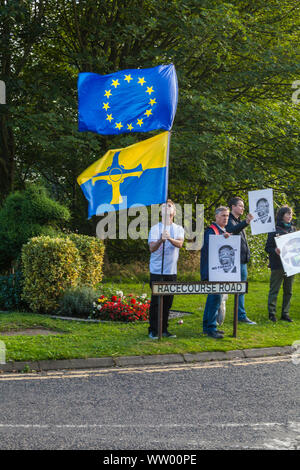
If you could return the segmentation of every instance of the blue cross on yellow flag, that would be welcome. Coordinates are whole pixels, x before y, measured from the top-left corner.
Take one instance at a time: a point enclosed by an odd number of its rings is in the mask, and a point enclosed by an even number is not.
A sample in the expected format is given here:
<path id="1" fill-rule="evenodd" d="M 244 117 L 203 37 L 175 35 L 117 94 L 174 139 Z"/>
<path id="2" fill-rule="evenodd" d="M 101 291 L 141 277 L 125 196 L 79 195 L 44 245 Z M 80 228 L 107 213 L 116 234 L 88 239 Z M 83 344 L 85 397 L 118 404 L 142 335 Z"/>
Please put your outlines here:
<path id="1" fill-rule="evenodd" d="M 157 204 L 167 201 L 168 159 L 168 146 L 169 132 L 165 132 L 156 136 L 125 148 L 109 150 L 104 156 L 85 170 L 77 179 L 89 204 L 88 211 L 88 218 L 101 213 L 122 209 L 134 206 Z M 126 196 L 126 205 L 124 205 Z"/>
<path id="2" fill-rule="evenodd" d="M 90 131 L 100 134 L 117 134 L 137 132 L 146 132 L 158 129 L 171 130 L 176 112 L 178 97 L 178 86 L 176 73 L 174 65 L 170 64 L 144 69 L 129 69 L 106 75 L 101 75 L 94 73 L 80 73 L 78 77 L 78 108 L 79 118 L 78 127 L 79 131 Z"/>

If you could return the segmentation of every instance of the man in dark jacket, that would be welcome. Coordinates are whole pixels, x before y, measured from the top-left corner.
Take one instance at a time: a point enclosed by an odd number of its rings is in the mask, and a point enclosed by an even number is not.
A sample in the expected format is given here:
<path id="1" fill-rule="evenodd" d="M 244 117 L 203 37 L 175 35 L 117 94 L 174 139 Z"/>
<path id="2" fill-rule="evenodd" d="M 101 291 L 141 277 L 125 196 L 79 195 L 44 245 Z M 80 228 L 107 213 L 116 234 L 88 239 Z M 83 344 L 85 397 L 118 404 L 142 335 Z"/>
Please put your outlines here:
<path id="1" fill-rule="evenodd" d="M 210 225 L 204 232 L 204 243 L 201 252 L 200 268 L 201 272 L 201 281 L 207 281 L 209 276 L 208 277 L 209 245 L 209 235 L 223 235 L 226 237 L 230 236 L 226 233 L 225 227 L 228 221 L 229 213 L 229 208 L 222 206 L 215 210 L 215 222 Z M 203 317 L 203 333 L 215 339 L 222 339 L 224 332 L 217 329 L 217 318 L 218 312 L 221 302 L 221 294 L 208 294 Z"/>
<path id="2" fill-rule="evenodd" d="M 242 198 L 238 197 L 234 197 L 229 201 L 230 213 L 228 223 L 226 226 L 226 231 L 231 234 L 236 235 L 241 235 L 241 251 L 240 255 L 241 269 L 241 281 L 247 281 L 247 264 L 250 259 L 250 252 L 244 228 L 245 229 L 253 218 L 252 214 L 248 214 L 245 220 L 241 221 L 240 217 L 244 212 L 244 203 Z M 245 309 L 245 294 L 239 294 L 238 311 L 238 321 L 244 323 L 251 325 L 255 325 L 256 323 L 250 320 L 247 316 Z"/>
<path id="3" fill-rule="evenodd" d="M 292 320 L 289 316 L 290 301 L 292 296 L 292 287 L 294 279 L 294 276 L 287 277 L 284 272 L 280 257 L 280 250 L 276 246 L 275 237 L 294 232 L 295 230 L 292 224 L 292 209 L 287 206 L 283 206 L 277 212 L 276 231 L 268 234 L 268 238 L 266 243 L 265 250 L 269 255 L 269 267 L 271 268 L 270 285 L 268 300 L 268 305 L 269 319 L 274 322 L 276 322 L 276 307 L 278 294 L 282 283 L 283 283 L 283 294 L 281 319 L 292 323 Z"/>

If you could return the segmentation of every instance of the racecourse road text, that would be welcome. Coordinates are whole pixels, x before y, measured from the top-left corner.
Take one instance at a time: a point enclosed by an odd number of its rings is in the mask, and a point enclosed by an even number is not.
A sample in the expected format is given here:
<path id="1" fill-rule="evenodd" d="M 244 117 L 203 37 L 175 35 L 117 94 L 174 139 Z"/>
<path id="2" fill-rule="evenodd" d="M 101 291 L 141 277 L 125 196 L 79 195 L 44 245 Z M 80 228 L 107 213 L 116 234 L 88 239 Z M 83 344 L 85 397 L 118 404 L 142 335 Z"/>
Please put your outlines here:
<path id="1" fill-rule="evenodd" d="M 155 295 L 186 294 L 212 294 L 227 293 L 238 294 L 247 292 L 247 282 L 210 282 L 188 283 L 173 283 L 169 282 L 161 283 L 156 283 L 154 282 L 152 287 L 154 296 Z"/>

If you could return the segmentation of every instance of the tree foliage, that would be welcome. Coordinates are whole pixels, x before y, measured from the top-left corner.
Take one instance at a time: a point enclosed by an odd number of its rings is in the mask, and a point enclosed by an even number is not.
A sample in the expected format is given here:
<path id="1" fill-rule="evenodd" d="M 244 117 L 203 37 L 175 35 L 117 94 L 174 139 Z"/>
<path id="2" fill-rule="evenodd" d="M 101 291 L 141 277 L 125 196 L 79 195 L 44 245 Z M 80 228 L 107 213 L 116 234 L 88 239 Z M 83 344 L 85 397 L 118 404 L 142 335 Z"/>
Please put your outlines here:
<path id="1" fill-rule="evenodd" d="M 248 190 L 269 187 L 274 188 L 276 204 L 286 200 L 300 212 L 299 106 L 292 103 L 292 82 L 300 78 L 299 52 L 300 8 L 298 0 L 233 0 L 229 2 L 217 0 L 6 0 L 0 0 L 1 61 L 0 78 L 6 82 L 8 104 L 0 107 L 1 133 L 0 175 L 2 200 L 12 190 L 24 187 L 26 181 L 42 180 L 58 200 L 66 201 L 72 214 L 71 226 L 85 233 L 95 233 L 95 220 L 86 222 L 87 205 L 75 179 L 81 172 L 110 148 L 122 147 L 148 137 L 140 134 L 109 137 L 77 132 L 77 76 L 79 72 L 88 71 L 104 74 L 127 68 L 148 67 L 171 62 L 175 64 L 179 83 L 179 103 L 171 137 L 169 195 L 179 203 L 194 202 L 205 203 L 207 218 L 215 204 L 224 203 L 234 194 L 246 195 Z"/>
<path id="2" fill-rule="evenodd" d="M 32 237 L 40 235 L 53 235 L 60 231 L 60 228 L 64 227 L 70 218 L 70 214 L 68 209 L 57 202 L 52 200 L 47 194 L 44 188 L 31 185 L 24 191 L 17 191 L 13 192 L 7 197 L 3 206 L 0 210 L 0 269 L 6 269 L 10 268 L 12 262 L 16 260 L 20 255 L 23 244 L 27 242 Z"/>

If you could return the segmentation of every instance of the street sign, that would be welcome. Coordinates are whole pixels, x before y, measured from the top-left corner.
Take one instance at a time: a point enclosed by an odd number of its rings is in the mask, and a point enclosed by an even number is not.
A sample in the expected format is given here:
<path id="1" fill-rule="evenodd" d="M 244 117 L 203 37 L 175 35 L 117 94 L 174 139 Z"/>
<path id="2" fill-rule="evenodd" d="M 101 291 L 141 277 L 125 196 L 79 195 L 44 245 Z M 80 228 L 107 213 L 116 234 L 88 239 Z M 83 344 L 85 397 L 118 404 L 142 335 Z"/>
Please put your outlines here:
<path id="1" fill-rule="evenodd" d="M 204 281 L 200 282 L 152 282 L 152 295 L 180 295 L 195 294 L 243 294 L 247 293 L 247 282 L 213 282 Z"/>
<path id="2" fill-rule="evenodd" d="M 234 302 L 233 337 L 237 337 L 238 309 L 238 300 L 239 294 L 244 294 L 248 292 L 248 282 L 211 282 L 207 281 L 195 282 L 169 282 L 157 281 L 152 283 L 152 295 L 159 296 L 158 319 L 158 338 L 162 337 L 163 298 L 163 296 L 170 295 L 188 295 L 211 294 L 231 294 L 235 295 Z"/>

